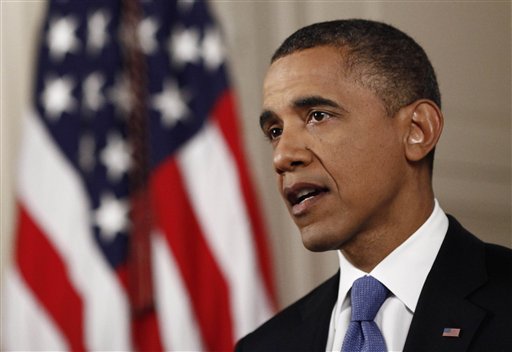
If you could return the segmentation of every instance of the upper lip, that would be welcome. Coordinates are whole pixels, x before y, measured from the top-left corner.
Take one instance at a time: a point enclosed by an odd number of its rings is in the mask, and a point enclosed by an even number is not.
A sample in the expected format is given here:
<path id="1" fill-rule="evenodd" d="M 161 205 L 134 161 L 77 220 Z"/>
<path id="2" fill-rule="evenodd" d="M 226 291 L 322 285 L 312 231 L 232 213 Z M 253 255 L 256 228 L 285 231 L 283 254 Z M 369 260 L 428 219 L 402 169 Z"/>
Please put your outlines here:
<path id="1" fill-rule="evenodd" d="M 289 203 L 289 204 L 293 206 L 301 202 L 305 199 L 318 194 L 324 192 L 328 191 L 328 188 L 324 186 L 318 184 L 306 182 L 299 182 L 301 183 L 296 183 L 290 186 L 283 189 L 283 193 L 285 198 Z"/>

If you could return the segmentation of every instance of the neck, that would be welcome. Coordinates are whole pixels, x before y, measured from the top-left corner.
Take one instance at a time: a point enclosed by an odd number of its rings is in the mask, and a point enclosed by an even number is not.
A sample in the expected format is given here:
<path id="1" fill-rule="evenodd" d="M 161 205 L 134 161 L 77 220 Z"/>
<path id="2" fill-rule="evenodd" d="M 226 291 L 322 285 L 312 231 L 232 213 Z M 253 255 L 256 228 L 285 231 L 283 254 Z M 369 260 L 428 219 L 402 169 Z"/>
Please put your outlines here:
<path id="1" fill-rule="evenodd" d="M 408 239 L 428 218 L 432 213 L 434 206 L 434 197 L 432 191 L 430 194 L 422 199 L 416 199 L 410 202 L 406 202 L 407 206 L 396 209 L 390 209 L 387 214 L 385 223 L 367 230 L 362 231 L 355 236 L 348 242 L 343 245 L 342 250 L 346 258 L 356 267 L 365 272 L 369 273 L 374 268 L 395 249 Z"/>

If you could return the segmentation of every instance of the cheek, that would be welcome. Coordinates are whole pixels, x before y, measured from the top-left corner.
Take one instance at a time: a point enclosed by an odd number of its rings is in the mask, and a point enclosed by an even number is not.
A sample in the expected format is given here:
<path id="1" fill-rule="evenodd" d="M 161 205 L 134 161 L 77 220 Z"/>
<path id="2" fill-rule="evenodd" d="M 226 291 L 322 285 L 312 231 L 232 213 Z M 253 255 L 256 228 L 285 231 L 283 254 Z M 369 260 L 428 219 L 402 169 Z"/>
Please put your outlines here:
<path id="1" fill-rule="evenodd" d="M 336 144 L 324 151 L 325 160 L 326 160 L 325 166 L 327 170 L 336 183 L 340 192 L 344 193 L 352 191 L 359 193 L 359 197 L 364 197 L 364 194 L 376 190 L 382 182 L 396 174 L 399 168 L 400 152 L 399 145 L 389 138 L 382 138 L 378 135 L 362 135 L 352 138 L 347 138 L 342 142 Z"/>
<path id="2" fill-rule="evenodd" d="M 372 166 L 378 168 L 382 166 L 384 167 L 397 159 L 400 147 L 400 141 L 391 121 L 387 123 L 381 123 L 375 126 L 360 129 L 359 132 L 351 141 L 357 153 L 357 158 L 367 163 L 370 168 Z"/>

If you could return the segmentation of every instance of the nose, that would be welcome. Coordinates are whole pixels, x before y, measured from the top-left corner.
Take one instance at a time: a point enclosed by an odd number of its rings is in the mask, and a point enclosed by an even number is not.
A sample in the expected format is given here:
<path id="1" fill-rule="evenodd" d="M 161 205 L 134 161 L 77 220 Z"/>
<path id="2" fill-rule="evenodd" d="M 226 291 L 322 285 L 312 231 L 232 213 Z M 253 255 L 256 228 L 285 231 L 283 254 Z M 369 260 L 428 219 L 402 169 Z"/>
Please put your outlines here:
<path id="1" fill-rule="evenodd" d="M 275 170 L 278 174 L 284 174 L 282 173 L 293 171 L 297 168 L 306 166 L 310 164 L 312 160 L 312 152 L 308 149 L 304 137 L 298 131 L 290 130 L 281 132 L 282 133 L 274 150 L 273 157 L 273 162 Z"/>

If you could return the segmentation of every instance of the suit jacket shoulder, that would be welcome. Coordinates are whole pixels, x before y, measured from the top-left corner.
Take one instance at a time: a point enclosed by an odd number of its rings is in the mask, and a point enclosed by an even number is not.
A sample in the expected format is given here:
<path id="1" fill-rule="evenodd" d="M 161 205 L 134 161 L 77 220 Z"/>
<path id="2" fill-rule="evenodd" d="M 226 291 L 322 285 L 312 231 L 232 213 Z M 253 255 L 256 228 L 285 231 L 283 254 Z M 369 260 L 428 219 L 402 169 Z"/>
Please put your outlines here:
<path id="1" fill-rule="evenodd" d="M 512 250 L 496 245 L 484 243 L 466 230 L 453 218 L 449 216 L 450 225 L 447 234 L 422 290 L 411 325 L 404 350 L 411 351 L 512 351 L 512 336 L 510 328 L 512 324 Z M 459 336 L 455 337 L 442 336 L 444 328 L 460 329 Z"/>
<path id="2" fill-rule="evenodd" d="M 239 341 L 236 347 L 236 351 L 324 351 L 327 337 L 332 310 L 336 301 L 339 282 L 339 272 L 308 294 L 279 313 L 250 334 Z"/>

